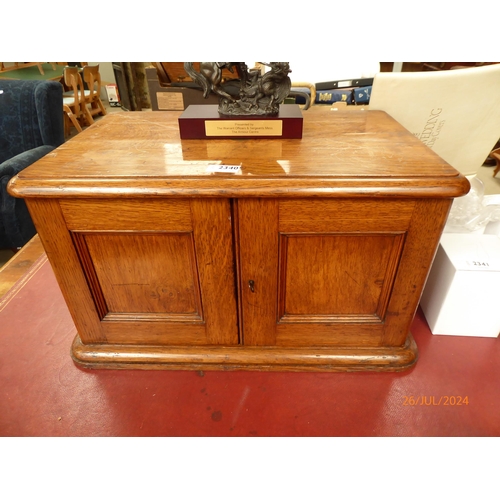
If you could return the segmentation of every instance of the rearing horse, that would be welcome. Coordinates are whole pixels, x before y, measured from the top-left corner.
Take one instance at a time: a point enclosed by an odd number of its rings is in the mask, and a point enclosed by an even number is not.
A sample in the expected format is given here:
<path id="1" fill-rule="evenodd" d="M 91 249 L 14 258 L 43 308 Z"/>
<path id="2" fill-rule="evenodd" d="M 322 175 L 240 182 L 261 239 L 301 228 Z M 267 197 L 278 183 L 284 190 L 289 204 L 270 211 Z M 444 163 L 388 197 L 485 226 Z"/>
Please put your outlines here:
<path id="1" fill-rule="evenodd" d="M 200 62 L 200 70 L 198 73 L 194 68 L 192 62 L 185 62 L 184 67 L 187 73 L 203 90 L 203 95 L 206 99 L 211 91 L 221 96 L 234 102 L 235 98 L 227 93 L 221 88 L 222 78 L 222 70 L 226 68 L 233 73 L 233 66 L 238 63 L 226 62 Z"/>

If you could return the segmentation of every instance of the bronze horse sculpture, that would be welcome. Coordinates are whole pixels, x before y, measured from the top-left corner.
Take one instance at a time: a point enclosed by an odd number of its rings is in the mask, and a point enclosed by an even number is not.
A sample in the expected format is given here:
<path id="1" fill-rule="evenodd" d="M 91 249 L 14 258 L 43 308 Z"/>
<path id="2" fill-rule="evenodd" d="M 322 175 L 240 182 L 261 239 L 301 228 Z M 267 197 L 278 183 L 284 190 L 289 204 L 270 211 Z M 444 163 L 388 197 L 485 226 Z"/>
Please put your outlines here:
<path id="1" fill-rule="evenodd" d="M 200 62 L 200 72 L 195 70 L 192 62 L 185 62 L 184 66 L 187 73 L 202 89 L 206 99 L 211 91 L 220 96 L 219 105 L 219 113 L 226 115 L 274 115 L 279 113 L 279 106 L 288 95 L 291 88 L 291 81 L 288 75 L 291 71 L 287 62 L 259 63 L 267 66 L 271 69 L 262 75 L 259 70 L 249 70 L 246 64 L 241 62 Z M 240 85 L 238 97 L 230 94 L 224 89 L 222 73 L 223 69 L 227 69 L 232 73 L 236 72 Z"/>
<path id="2" fill-rule="evenodd" d="M 224 98 L 232 100 L 234 98 L 224 91 L 221 86 L 222 82 L 222 70 L 226 68 L 234 74 L 234 66 L 239 63 L 223 62 L 201 62 L 199 72 L 194 69 L 192 62 L 185 62 L 184 67 L 187 73 L 192 79 L 196 83 L 202 88 L 204 98 L 207 98 L 211 91 Z"/>

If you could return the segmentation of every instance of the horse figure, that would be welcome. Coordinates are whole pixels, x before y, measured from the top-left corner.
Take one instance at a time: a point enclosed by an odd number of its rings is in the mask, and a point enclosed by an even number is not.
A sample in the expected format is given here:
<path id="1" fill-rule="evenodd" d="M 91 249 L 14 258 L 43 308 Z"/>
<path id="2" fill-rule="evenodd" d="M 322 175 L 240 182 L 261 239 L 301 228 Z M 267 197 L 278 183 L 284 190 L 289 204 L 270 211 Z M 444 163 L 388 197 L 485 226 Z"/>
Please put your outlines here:
<path id="1" fill-rule="evenodd" d="M 227 69 L 232 72 L 234 72 L 234 66 L 239 63 L 227 62 L 200 62 L 200 70 L 198 73 L 194 68 L 192 62 L 185 62 L 184 65 L 185 70 L 195 83 L 197 83 L 203 90 L 203 97 L 207 98 L 211 91 L 222 97 L 231 101 L 235 101 L 235 98 L 223 90 L 221 86 L 222 80 L 222 70 Z"/>
<path id="2" fill-rule="evenodd" d="M 291 87 L 291 80 L 288 75 L 291 71 L 287 62 L 271 62 L 270 64 L 261 62 L 272 69 L 264 74 L 260 79 L 256 80 L 254 84 L 247 88 L 242 90 L 242 100 L 251 101 L 251 108 L 259 108 L 270 114 L 279 112 L 279 105 L 289 94 Z"/>
<path id="3" fill-rule="evenodd" d="M 242 62 L 200 62 L 200 71 L 195 70 L 192 62 L 184 62 L 184 68 L 192 80 L 202 88 L 204 99 L 212 92 L 220 96 L 219 105 L 219 113 L 226 115 L 271 115 L 279 113 L 279 106 L 288 95 L 291 88 L 291 81 L 288 75 L 291 71 L 288 62 L 282 62 L 260 63 L 272 68 L 266 73 L 260 76 L 260 71 L 254 70 L 249 70 L 246 64 Z M 233 73 L 236 67 L 240 87 L 239 99 L 229 94 L 222 86 L 222 70 L 227 69 Z"/>

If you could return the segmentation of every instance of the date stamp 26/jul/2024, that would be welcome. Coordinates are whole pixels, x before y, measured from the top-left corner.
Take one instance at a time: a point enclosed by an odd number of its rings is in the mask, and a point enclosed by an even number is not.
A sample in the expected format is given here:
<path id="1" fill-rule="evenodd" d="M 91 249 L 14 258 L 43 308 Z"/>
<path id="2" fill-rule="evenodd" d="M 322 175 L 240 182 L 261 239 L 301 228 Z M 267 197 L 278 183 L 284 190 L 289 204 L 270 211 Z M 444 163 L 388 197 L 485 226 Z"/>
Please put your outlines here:
<path id="1" fill-rule="evenodd" d="M 403 406 L 465 406 L 469 405 L 469 400 L 468 396 L 425 396 L 422 395 L 418 396 L 403 396 Z"/>

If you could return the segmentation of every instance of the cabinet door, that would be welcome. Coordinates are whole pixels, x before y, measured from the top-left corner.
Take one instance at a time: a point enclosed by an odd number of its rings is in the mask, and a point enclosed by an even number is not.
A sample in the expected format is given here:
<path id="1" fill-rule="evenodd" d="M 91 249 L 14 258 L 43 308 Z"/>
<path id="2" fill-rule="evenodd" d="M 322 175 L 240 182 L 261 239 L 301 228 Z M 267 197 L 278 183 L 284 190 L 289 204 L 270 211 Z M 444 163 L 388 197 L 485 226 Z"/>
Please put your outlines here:
<path id="1" fill-rule="evenodd" d="M 281 200 L 249 199 L 238 201 L 238 242 L 241 267 L 241 306 L 243 341 L 245 345 L 290 346 L 396 346 L 404 344 L 449 206 L 449 201 L 422 200 L 352 199 L 287 199 Z"/>
<path id="2" fill-rule="evenodd" d="M 32 201 L 30 207 L 83 343 L 171 345 L 233 345 L 238 343 L 237 313 L 230 200 L 187 200 L 116 199 L 112 200 L 48 200 Z"/>

